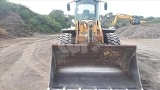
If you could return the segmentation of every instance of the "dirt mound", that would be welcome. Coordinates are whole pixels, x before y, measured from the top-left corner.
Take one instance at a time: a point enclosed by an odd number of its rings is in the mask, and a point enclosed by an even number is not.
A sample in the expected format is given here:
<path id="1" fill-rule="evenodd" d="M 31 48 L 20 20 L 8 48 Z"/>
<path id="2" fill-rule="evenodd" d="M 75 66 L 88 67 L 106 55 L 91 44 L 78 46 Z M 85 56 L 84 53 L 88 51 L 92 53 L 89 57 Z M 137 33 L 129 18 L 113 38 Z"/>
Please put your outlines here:
<path id="1" fill-rule="evenodd" d="M 15 24 L 0 24 L 0 27 L 4 29 L 5 29 L 5 30 L 8 34 L 9 35 L 13 37 L 23 37 L 32 36 L 33 34 L 33 33 L 37 30 L 26 25 L 23 25 L 19 24 L 21 25 Z"/>
<path id="2" fill-rule="evenodd" d="M 160 23 L 159 25 L 149 26 L 136 25 L 132 26 L 127 26 L 117 29 L 115 33 L 117 33 L 120 38 L 136 38 L 149 39 L 160 38 Z"/>
<path id="3" fill-rule="evenodd" d="M 4 16 L 0 15 L 1 16 L 0 23 L 3 24 L 13 24 L 17 23 L 24 24 L 25 23 L 21 17 L 20 15 L 13 11 L 9 11 L 7 15 Z M 3 17 L 3 18 L 2 19 L 2 17 Z"/>
<path id="4" fill-rule="evenodd" d="M 5 30 L 1 28 L 0 29 L 0 38 L 6 38 L 10 37 L 9 33 Z"/>
<path id="5" fill-rule="evenodd" d="M 11 10 L 6 13 L 2 13 L 4 12 L 0 9 L 0 38 L 9 38 L 18 37 L 22 37 L 31 36 L 33 34 L 34 30 L 34 29 L 26 25 L 25 24 L 24 20 L 21 18 L 20 14 L 16 13 L 17 12 L 11 11 Z"/>

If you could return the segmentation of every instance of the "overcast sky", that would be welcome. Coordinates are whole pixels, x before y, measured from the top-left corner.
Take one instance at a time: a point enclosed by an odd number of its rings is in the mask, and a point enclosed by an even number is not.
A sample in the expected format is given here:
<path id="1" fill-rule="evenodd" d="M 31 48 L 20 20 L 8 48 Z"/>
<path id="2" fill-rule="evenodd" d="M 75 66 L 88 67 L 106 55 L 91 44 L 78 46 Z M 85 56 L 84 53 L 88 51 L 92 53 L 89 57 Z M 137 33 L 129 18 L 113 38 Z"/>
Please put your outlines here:
<path id="1" fill-rule="evenodd" d="M 141 15 L 147 17 L 147 16 L 151 16 L 160 17 L 160 0 L 102 0 L 108 2 L 108 10 L 106 11 L 102 10 L 104 9 L 102 8 L 101 12 L 103 15 L 110 12 L 113 12 L 113 14 L 121 13 L 124 14 L 137 15 Z M 72 11 L 68 12 L 66 10 L 66 5 L 69 1 L 73 1 L 71 0 L 8 0 L 8 1 L 24 5 L 31 9 L 31 10 L 40 14 L 49 14 L 52 10 L 56 9 L 60 9 L 64 11 L 67 14 L 72 13 L 73 15 L 73 12 L 72 12 L 74 9 L 75 8 L 71 8 Z"/>

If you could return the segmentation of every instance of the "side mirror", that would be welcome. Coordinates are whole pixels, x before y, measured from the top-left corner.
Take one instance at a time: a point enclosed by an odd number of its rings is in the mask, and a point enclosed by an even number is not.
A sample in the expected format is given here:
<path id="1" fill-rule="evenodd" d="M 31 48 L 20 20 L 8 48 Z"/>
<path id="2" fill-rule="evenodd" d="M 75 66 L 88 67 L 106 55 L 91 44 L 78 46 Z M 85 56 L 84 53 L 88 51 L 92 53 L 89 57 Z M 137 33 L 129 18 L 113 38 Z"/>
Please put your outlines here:
<path id="1" fill-rule="evenodd" d="M 68 3 L 67 6 L 67 11 L 70 11 L 70 3 Z"/>
<path id="2" fill-rule="evenodd" d="M 104 2 L 104 10 L 107 10 L 107 6 L 108 7 L 106 2 L 105 4 Z"/>

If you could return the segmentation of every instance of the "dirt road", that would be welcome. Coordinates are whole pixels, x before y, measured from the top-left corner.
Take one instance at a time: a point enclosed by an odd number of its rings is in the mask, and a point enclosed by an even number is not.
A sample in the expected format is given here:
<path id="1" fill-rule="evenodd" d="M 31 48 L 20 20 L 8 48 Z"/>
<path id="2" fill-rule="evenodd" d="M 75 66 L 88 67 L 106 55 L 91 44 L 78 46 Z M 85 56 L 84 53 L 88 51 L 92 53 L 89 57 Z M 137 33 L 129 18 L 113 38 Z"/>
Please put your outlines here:
<path id="1" fill-rule="evenodd" d="M 49 75 L 50 64 L 51 58 L 51 47 L 52 43 L 55 43 L 56 37 L 57 36 L 42 36 L 40 37 L 26 38 L 16 39 L 14 40 L 0 41 L 0 84 L 0 90 L 46 90 L 48 85 Z"/>
<path id="2" fill-rule="evenodd" d="M 52 35 L 48 36 L 42 36 L 27 38 L 23 38 L 11 40 L 0 41 L 0 90 L 46 90 L 48 86 L 51 57 L 51 46 L 53 43 L 57 43 L 57 35 Z M 138 45 L 137 56 L 138 54 L 138 64 L 139 62 L 141 76 L 144 81 L 149 83 L 151 87 L 148 88 L 156 90 L 160 89 L 160 39 L 147 40 L 133 39 L 131 40 L 127 39 L 123 39 L 121 40 L 123 44 L 133 44 Z"/>

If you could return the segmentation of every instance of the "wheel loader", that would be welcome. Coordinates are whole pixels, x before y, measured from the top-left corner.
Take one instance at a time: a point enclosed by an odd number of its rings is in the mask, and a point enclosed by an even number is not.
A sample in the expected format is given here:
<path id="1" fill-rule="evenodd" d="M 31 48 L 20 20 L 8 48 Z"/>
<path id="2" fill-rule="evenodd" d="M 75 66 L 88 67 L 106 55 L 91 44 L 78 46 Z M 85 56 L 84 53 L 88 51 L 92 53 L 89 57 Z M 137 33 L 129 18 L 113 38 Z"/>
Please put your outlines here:
<path id="1" fill-rule="evenodd" d="M 106 29 L 101 27 L 100 15 L 99 12 L 102 4 L 104 4 L 104 10 L 107 10 L 107 3 L 99 0 L 75 0 L 67 4 L 67 10 L 70 11 L 70 3 L 72 3 L 76 6 L 74 7 L 75 13 L 74 17 L 75 22 L 73 22 L 68 18 L 67 20 L 76 28 L 72 29 L 63 29 L 60 38 L 60 43 L 52 45 L 52 58 L 50 76 L 49 86 L 48 90 L 83 90 L 81 89 L 88 90 L 93 90 L 91 89 L 99 90 L 97 89 L 106 90 L 141 90 L 143 89 L 141 84 L 139 71 L 136 58 L 136 45 L 121 45 L 120 41 L 116 33 L 113 32 L 116 30 Z"/>

